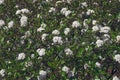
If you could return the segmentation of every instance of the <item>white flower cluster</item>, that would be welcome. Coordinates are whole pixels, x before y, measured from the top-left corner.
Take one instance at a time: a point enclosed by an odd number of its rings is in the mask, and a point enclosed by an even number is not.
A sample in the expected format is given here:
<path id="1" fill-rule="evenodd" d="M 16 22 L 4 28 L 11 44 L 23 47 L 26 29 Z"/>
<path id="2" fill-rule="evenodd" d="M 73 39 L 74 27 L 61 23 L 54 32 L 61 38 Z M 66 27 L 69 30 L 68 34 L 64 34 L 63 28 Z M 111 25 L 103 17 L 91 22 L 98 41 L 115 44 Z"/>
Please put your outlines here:
<path id="1" fill-rule="evenodd" d="M 53 30 L 52 33 L 54 35 L 59 35 L 60 34 L 59 30 Z"/>
<path id="2" fill-rule="evenodd" d="M 119 43 L 120 43 L 120 35 L 116 36 L 116 42 Z"/>
<path id="3" fill-rule="evenodd" d="M 28 17 L 27 17 L 24 15 L 23 14 L 20 20 L 21 25 L 22 27 L 27 26 L 28 22 Z"/>
<path id="4" fill-rule="evenodd" d="M 62 71 L 66 72 L 67 73 L 70 71 L 70 70 L 71 69 L 66 66 L 65 65 L 62 69 Z"/>
<path id="5" fill-rule="evenodd" d="M 96 43 L 97 47 L 101 47 L 104 43 L 104 41 L 102 40 L 97 40 Z"/>
<path id="6" fill-rule="evenodd" d="M 16 15 L 20 14 L 29 13 L 31 12 L 27 9 L 25 7 L 24 9 L 18 10 L 16 11 Z"/>
<path id="7" fill-rule="evenodd" d="M 70 33 L 70 28 L 65 28 L 64 30 L 64 34 L 67 35 L 68 35 L 69 31 Z"/>
<path id="8" fill-rule="evenodd" d="M 25 53 L 19 53 L 17 59 L 18 60 L 24 60 L 26 56 Z"/>
<path id="9" fill-rule="evenodd" d="M 51 7 L 49 11 L 49 13 L 54 12 L 55 12 L 55 8 L 53 7 Z"/>
<path id="10" fill-rule="evenodd" d="M 120 63 L 120 54 L 116 54 L 114 57 L 115 60 L 119 63 Z"/>
<path id="11" fill-rule="evenodd" d="M 1 69 L 0 72 L 0 74 L 3 78 L 5 75 L 5 69 Z"/>
<path id="12" fill-rule="evenodd" d="M 53 39 L 53 43 L 56 44 L 56 43 L 62 45 L 63 44 L 62 37 L 58 36 L 54 36 Z"/>
<path id="13" fill-rule="evenodd" d="M 95 13 L 94 12 L 94 10 L 88 9 L 89 10 L 85 13 L 88 15 Z"/>
<path id="14" fill-rule="evenodd" d="M 73 51 L 71 49 L 67 48 L 64 50 L 66 55 L 73 55 Z"/>
<path id="15" fill-rule="evenodd" d="M 43 70 L 40 70 L 39 72 L 39 76 L 38 77 L 37 76 L 38 80 L 45 80 L 47 75 L 47 72 Z"/>
<path id="16" fill-rule="evenodd" d="M 4 4 L 4 0 L 0 0 L 0 5 L 3 4 Z"/>
<path id="17" fill-rule="evenodd" d="M 81 24 L 77 21 L 73 21 L 72 26 L 74 28 L 82 27 L 81 26 Z"/>
<path id="18" fill-rule="evenodd" d="M 39 56 L 44 56 L 45 55 L 45 51 L 47 51 L 43 48 L 39 48 L 38 50 L 37 48 L 37 52 Z"/>
<path id="19" fill-rule="evenodd" d="M 10 21 L 8 24 L 8 28 L 12 28 L 14 25 L 14 21 Z"/>
<path id="20" fill-rule="evenodd" d="M 114 76 L 112 80 L 120 80 L 117 76 Z"/>
<path id="21" fill-rule="evenodd" d="M 60 12 L 62 12 L 60 13 L 66 16 L 66 17 L 70 15 L 71 11 L 66 8 L 62 8 Z"/>
<path id="22" fill-rule="evenodd" d="M 47 25 L 44 23 L 40 24 L 42 25 L 37 29 L 37 32 L 41 32 L 46 29 L 45 28 Z"/>

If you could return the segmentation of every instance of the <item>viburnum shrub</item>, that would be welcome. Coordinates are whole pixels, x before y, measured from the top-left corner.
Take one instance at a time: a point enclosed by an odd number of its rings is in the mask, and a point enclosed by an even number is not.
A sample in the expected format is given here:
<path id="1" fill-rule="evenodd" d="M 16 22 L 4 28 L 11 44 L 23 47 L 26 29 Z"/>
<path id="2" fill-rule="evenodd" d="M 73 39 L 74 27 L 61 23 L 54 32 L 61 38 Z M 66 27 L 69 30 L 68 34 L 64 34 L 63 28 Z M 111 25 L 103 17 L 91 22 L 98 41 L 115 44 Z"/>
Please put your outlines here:
<path id="1" fill-rule="evenodd" d="M 120 0 L 0 0 L 0 80 L 120 80 Z"/>

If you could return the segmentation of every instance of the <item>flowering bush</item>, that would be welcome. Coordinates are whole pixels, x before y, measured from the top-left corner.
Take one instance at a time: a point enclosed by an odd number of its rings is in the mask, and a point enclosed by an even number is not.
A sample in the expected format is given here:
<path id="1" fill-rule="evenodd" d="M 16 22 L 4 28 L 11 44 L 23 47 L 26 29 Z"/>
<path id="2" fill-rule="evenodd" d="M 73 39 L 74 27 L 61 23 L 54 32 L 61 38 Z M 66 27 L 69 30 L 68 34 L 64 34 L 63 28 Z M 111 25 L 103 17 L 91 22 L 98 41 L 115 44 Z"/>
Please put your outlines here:
<path id="1" fill-rule="evenodd" d="M 120 80 L 120 0 L 0 0 L 0 80 Z"/>

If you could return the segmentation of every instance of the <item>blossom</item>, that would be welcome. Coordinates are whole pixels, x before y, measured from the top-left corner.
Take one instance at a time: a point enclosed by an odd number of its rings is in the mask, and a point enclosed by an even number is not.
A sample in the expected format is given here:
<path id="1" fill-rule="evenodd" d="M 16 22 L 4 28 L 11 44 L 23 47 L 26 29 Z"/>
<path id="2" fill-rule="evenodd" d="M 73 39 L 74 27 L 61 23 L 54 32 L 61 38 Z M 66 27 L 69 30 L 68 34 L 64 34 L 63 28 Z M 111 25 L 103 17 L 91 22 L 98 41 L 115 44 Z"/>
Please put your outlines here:
<path id="1" fill-rule="evenodd" d="M 67 10 L 64 15 L 66 16 L 66 17 L 70 15 L 71 11 L 69 10 Z"/>
<path id="2" fill-rule="evenodd" d="M 18 10 L 16 11 L 16 15 L 20 14 L 29 13 L 30 11 L 28 9 L 24 8 L 25 9 Z"/>
<path id="3" fill-rule="evenodd" d="M 73 51 L 71 49 L 67 48 L 64 50 L 66 55 L 73 55 Z"/>
<path id="4" fill-rule="evenodd" d="M 67 10 L 67 8 L 62 8 L 60 12 L 64 15 Z"/>
<path id="5" fill-rule="evenodd" d="M 54 30 L 53 29 L 52 34 L 57 35 L 61 34 L 60 33 L 58 30 Z"/>
<path id="6" fill-rule="evenodd" d="M 17 10 L 15 14 L 17 14 L 15 15 L 21 14 L 22 11 L 21 10 Z"/>
<path id="7" fill-rule="evenodd" d="M 116 42 L 120 43 L 120 35 L 118 35 L 117 37 L 116 35 L 116 39 L 117 41 Z"/>
<path id="8" fill-rule="evenodd" d="M 82 2 L 81 4 L 82 6 L 87 7 L 88 6 L 86 2 Z"/>
<path id="9" fill-rule="evenodd" d="M 4 0 L 0 0 L 0 5 L 4 3 Z"/>
<path id="10" fill-rule="evenodd" d="M 92 20 L 92 24 L 95 25 L 96 25 L 97 21 L 96 20 Z"/>
<path id="11" fill-rule="evenodd" d="M 5 69 L 1 69 L 0 72 L 0 74 L 3 78 L 5 75 Z"/>
<path id="12" fill-rule="evenodd" d="M 62 8 L 60 12 L 62 12 L 60 13 L 66 16 L 66 17 L 70 15 L 71 11 L 66 8 Z"/>
<path id="13" fill-rule="evenodd" d="M 39 27 L 37 30 L 37 32 L 43 32 L 41 31 L 46 30 L 42 27 Z"/>
<path id="14" fill-rule="evenodd" d="M 66 66 L 65 65 L 62 69 L 62 71 L 66 72 L 67 73 L 68 73 L 70 69 Z"/>
<path id="15" fill-rule="evenodd" d="M 62 37 L 56 36 L 54 36 L 53 39 L 53 43 L 57 43 L 61 45 L 62 43 L 63 45 Z"/>
<path id="16" fill-rule="evenodd" d="M 88 15 L 92 14 L 93 12 L 94 14 L 94 10 L 88 9 L 89 10 L 85 13 Z"/>
<path id="17" fill-rule="evenodd" d="M 72 27 L 75 28 L 82 26 L 81 25 L 78 21 L 74 21 L 72 24 Z"/>
<path id="18" fill-rule="evenodd" d="M 0 20 L 0 28 L 5 25 L 5 24 L 4 20 Z"/>
<path id="19" fill-rule="evenodd" d="M 115 60 L 120 63 L 120 54 L 116 54 L 114 57 Z"/>
<path id="20" fill-rule="evenodd" d="M 103 45 L 104 41 L 102 40 L 97 40 L 96 43 L 97 47 L 101 47 Z"/>
<path id="21" fill-rule="evenodd" d="M 8 28 L 12 28 L 14 24 L 14 21 L 10 21 L 8 24 Z"/>
<path id="22" fill-rule="evenodd" d="M 45 33 L 43 35 L 42 33 L 41 39 L 42 37 L 42 41 L 46 40 L 46 37 L 49 35 Z"/>
<path id="23" fill-rule="evenodd" d="M 55 12 L 55 8 L 53 7 L 51 7 L 49 11 L 49 13 L 54 12 Z"/>
<path id="24" fill-rule="evenodd" d="M 105 27 L 101 27 L 100 29 L 100 33 L 107 33 L 111 30 L 110 27 L 106 26 Z"/>
<path id="25" fill-rule="evenodd" d="M 25 67 L 29 67 L 33 65 L 34 64 L 30 61 L 25 63 Z"/>
<path id="26" fill-rule="evenodd" d="M 112 80 L 120 80 L 117 76 L 114 76 Z"/>
<path id="27" fill-rule="evenodd" d="M 45 80 L 46 78 L 47 72 L 43 70 L 40 70 L 39 72 L 39 76 L 38 77 L 37 76 L 38 80 Z"/>
<path id="28" fill-rule="evenodd" d="M 98 62 L 95 63 L 96 67 L 100 68 L 101 66 L 102 65 Z"/>
<path id="29" fill-rule="evenodd" d="M 25 59 L 26 56 L 25 53 L 19 53 L 17 59 L 17 60 L 21 60 Z"/>
<path id="30" fill-rule="evenodd" d="M 45 51 L 47 51 L 43 48 L 39 48 L 38 50 L 37 48 L 37 54 L 38 52 L 39 56 L 41 56 L 45 55 Z"/>
<path id="31" fill-rule="evenodd" d="M 21 26 L 23 26 L 23 27 L 27 25 L 28 24 L 28 20 L 27 22 L 28 18 L 24 15 L 23 14 L 20 20 Z"/>
<path id="32" fill-rule="evenodd" d="M 94 32 L 99 31 L 100 27 L 99 29 L 99 26 L 96 25 L 92 27 L 92 31 Z"/>
<path id="33" fill-rule="evenodd" d="M 26 31 L 25 33 L 25 37 L 29 37 L 31 35 L 30 31 Z"/>
<path id="34" fill-rule="evenodd" d="M 70 33 L 70 28 L 65 28 L 64 30 L 64 34 L 67 35 L 68 35 L 69 31 Z"/>
<path id="35" fill-rule="evenodd" d="M 20 12 L 24 13 L 28 13 L 31 12 L 27 9 L 25 8 L 20 10 L 22 11 Z"/>

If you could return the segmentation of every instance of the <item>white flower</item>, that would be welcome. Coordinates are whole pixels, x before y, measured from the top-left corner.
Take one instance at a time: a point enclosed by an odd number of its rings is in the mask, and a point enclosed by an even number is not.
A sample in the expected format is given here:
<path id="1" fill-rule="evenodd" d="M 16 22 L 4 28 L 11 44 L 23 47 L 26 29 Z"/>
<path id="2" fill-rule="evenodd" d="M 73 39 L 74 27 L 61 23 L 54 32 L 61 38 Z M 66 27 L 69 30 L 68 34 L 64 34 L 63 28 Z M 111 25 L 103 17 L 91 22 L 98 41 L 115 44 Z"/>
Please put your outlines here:
<path id="1" fill-rule="evenodd" d="M 43 48 L 39 48 L 38 50 L 37 48 L 37 54 L 38 52 L 39 56 L 41 56 L 45 55 L 45 51 L 47 51 Z"/>
<path id="2" fill-rule="evenodd" d="M 5 25 L 5 24 L 4 20 L 0 20 L 0 28 Z"/>
<path id="3" fill-rule="evenodd" d="M 92 27 L 92 31 L 94 32 L 99 31 L 100 27 L 99 29 L 99 26 L 96 25 Z"/>
<path id="4" fill-rule="evenodd" d="M 106 34 L 104 34 L 103 37 L 104 41 L 108 41 L 110 39 L 110 35 Z"/>
<path id="5" fill-rule="evenodd" d="M 8 24 L 8 28 L 12 28 L 14 24 L 14 21 L 10 21 Z"/>
<path id="6" fill-rule="evenodd" d="M 37 30 L 37 32 L 43 32 L 41 31 L 46 30 L 42 27 L 39 27 Z"/>
<path id="7" fill-rule="evenodd" d="M 64 34 L 67 35 L 68 35 L 69 31 L 70 33 L 70 28 L 65 28 L 64 30 Z"/>
<path id="8" fill-rule="evenodd" d="M 21 14 L 22 12 L 22 14 L 31 12 L 27 9 L 25 7 L 24 9 L 18 10 L 16 11 L 16 15 Z"/>
<path id="9" fill-rule="evenodd" d="M 82 6 L 87 7 L 88 6 L 86 2 L 82 2 L 82 4 L 81 2 Z"/>
<path id="10" fill-rule="evenodd" d="M 53 7 L 51 7 L 49 11 L 49 13 L 54 12 L 55 12 L 55 8 Z"/>
<path id="11" fill-rule="evenodd" d="M 71 11 L 69 10 L 67 10 L 64 15 L 66 16 L 66 17 L 70 15 Z"/>
<path id="12" fill-rule="evenodd" d="M 87 30 L 88 28 L 89 27 L 87 23 L 88 19 L 84 19 L 83 24 L 83 25 Z"/>
<path id="13" fill-rule="evenodd" d="M 37 76 L 38 80 L 45 80 L 46 78 L 47 72 L 43 70 L 39 71 L 39 75 L 38 78 Z"/>
<path id="14" fill-rule="evenodd" d="M 117 76 L 114 76 L 112 80 L 120 80 Z"/>
<path id="15" fill-rule="evenodd" d="M 95 63 L 96 67 L 100 68 L 101 66 L 102 65 L 98 62 Z"/>
<path id="16" fill-rule="evenodd" d="M 69 71 L 68 74 L 68 78 L 75 76 L 74 75 L 74 71 Z"/>
<path id="17" fill-rule="evenodd" d="M 42 33 L 41 39 L 42 37 L 42 41 L 46 40 L 46 37 L 49 35 L 45 33 L 43 35 Z"/>
<path id="18" fill-rule="evenodd" d="M 66 8 L 62 8 L 60 12 L 62 12 L 60 13 L 66 16 L 66 17 L 70 15 L 71 11 Z"/>
<path id="19" fill-rule="evenodd" d="M 92 14 L 93 12 L 94 14 L 94 10 L 88 9 L 89 10 L 85 13 L 88 15 Z"/>
<path id="20" fill-rule="evenodd" d="M 27 9 L 25 8 L 20 10 L 22 11 L 20 12 L 24 13 L 28 13 L 31 12 Z"/>
<path id="21" fill-rule="evenodd" d="M 59 35 L 61 33 L 57 30 L 53 30 L 52 33 L 54 35 Z"/>
<path id="22" fill-rule="evenodd" d="M 4 3 L 4 0 L 0 0 L 0 5 Z"/>
<path id="23" fill-rule="evenodd" d="M 116 54 L 114 58 L 116 61 L 120 63 L 120 54 Z"/>
<path id="24" fill-rule="evenodd" d="M 25 63 L 25 67 L 29 67 L 33 65 L 34 64 L 30 61 Z"/>
<path id="25" fill-rule="evenodd" d="M 23 14 L 20 20 L 21 27 L 22 26 L 24 26 L 22 27 L 27 26 L 28 22 L 27 20 L 29 19 L 24 15 Z"/>
<path id="26" fill-rule="evenodd" d="M 67 8 L 62 8 L 60 12 L 64 15 L 67 10 Z"/>
<path id="27" fill-rule="evenodd" d="M 45 28 L 47 25 L 44 23 L 42 23 L 40 27 Z"/>
<path id="28" fill-rule="evenodd" d="M 18 56 L 17 60 L 21 60 L 25 59 L 26 56 L 25 53 L 20 53 Z"/>
<path id="29" fill-rule="evenodd" d="M 75 28 L 82 26 L 81 25 L 78 21 L 74 21 L 72 24 L 72 27 Z"/>
<path id="30" fill-rule="evenodd" d="M 62 71 L 66 72 L 67 73 L 68 73 L 70 69 L 66 66 L 65 65 L 62 69 Z"/>
<path id="31" fill-rule="evenodd" d="M 103 45 L 104 41 L 102 40 L 97 40 L 96 43 L 97 47 L 101 47 Z"/>
<path id="32" fill-rule="evenodd" d="M 110 27 L 106 26 L 105 27 L 101 27 L 100 30 L 101 33 L 107 33 L 111 30 Z"/>
<path id="33" fill-rule="evenodd" d="M 42 70 L 38 73 L 41 75 L 47 75 L 47 72 L 43 70 Z"/>
<path id="34" fill-rule="evenodd" d="M 31 35 L 30 31 L 26 31 L 25 33 L 25 37 L 29 37 Z"/>
<path id="35" fill-rule="evenodd" d="M 62 38 L 58 36 L 54 36 L 53 39 L 53 43 L 57 43 L 61 45 L 63 44 Z"/>
<path id="36" fill-rule="evenodd" d="M 95 25 L 96 25 L 97 21 L 96 20 L 92 20 L 92 24 Z"/>
<path id="37" fill-rule="evenodd" d="M 0 74 L 3 78 L 5 75 L 5 69 L 1 69 L 0 72 Z"/>
<path id="38" fill-rule="evenodd" d="M 119 34 L 116 38 L 117 41 L 116 42 L 120 43 L 120 36 Z"/>
<path id="39" fill-rule="evenodd" d="M 67 48 L 64 50 L 66 55 L 73 55 L 73 51 L 71 49 Z"/>
<path id="40" fill-rule="evenodd" d="M 16 15 L 21 14 L 22 11 L 21 10 L 17 10 L 16 13 Z"/>

